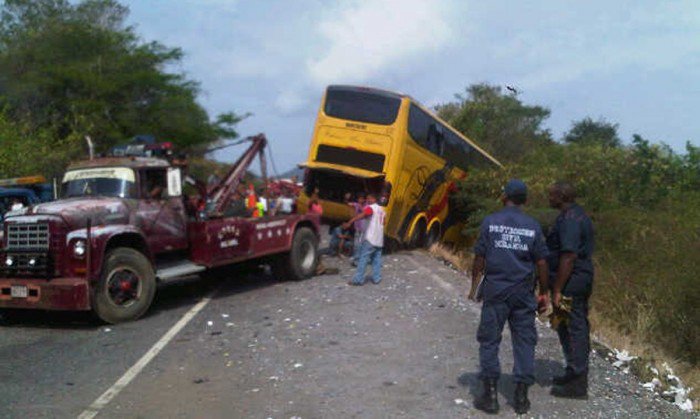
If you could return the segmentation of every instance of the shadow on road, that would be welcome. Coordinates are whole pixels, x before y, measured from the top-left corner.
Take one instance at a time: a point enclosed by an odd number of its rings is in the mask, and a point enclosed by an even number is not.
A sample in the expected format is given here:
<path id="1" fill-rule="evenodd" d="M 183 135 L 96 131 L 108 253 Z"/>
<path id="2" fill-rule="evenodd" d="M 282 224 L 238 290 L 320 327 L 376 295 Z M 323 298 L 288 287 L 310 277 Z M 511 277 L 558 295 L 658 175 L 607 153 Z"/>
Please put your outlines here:
<path id="1" fill-rule="evenodd" d="M 218 289 L 214 298 L 221 298 L 273 285 L 279 282 L 257 267 L 244 266 L 215 270 L 202 277 L 194 276 L 159 285 L 155 298 L 149 310 L 139 321 L 158 315 L 196 304 L 200 299 Z M 2 310 L 0 314 L 0 327 L 11 327 L 76 330 L 94 330 L 105 325 L 90 312 L 75 312 L 32 310 Z"/>
<path id="2" fill-rule="evenodd" d="M 553 376 L 558 374 L 563 373 L 563 366 L 558 362 L 546 359 L 536 359 L 535 364 L 535 383 L 542 387 L 547 387 L 551 386 L 551 380 Z M 482 385 L 477 372 L 466 372 L 457 377 L 457 381 L 460 385 L 469 389 L 472 400 L 482 393 Z M 508 404 L 512 406 L 515 387 L 512 374 L 501 374 L 498 384 L 498 390 L 501 396 L 506 399 Z"/>

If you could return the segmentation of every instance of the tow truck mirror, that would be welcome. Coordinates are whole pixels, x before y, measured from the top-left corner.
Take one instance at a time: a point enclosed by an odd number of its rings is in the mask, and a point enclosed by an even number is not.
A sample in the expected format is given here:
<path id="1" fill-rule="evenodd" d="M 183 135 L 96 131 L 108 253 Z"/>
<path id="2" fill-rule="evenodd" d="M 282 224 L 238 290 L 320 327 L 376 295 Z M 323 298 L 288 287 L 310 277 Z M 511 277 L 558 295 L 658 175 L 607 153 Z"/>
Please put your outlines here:
<path id="1" fill-rule="evenodd" d="M 181 170 L 178 168 L 169 168 L 167 173 L 168 189 L 168 197 L 178 197 L 182 195 Z"/>

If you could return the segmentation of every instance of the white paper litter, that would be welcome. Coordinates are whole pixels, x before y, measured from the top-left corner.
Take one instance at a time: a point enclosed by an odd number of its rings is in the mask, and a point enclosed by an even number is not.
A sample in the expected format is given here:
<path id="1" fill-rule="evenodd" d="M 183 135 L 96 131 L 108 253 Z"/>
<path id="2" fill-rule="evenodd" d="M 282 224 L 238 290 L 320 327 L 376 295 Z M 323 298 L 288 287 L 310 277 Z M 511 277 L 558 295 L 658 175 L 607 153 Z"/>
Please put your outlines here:
<path id="1" fill-rule="evenodd" d="M 617 359 L 613 364 L 614 367 L 619 368 L 623 366 L 625 364 L 637 358 L 636 356 L 631 356 L 627 350 L 618 351 L 617 349 L 614 349 L 615 353 L 615 358 Z"/>

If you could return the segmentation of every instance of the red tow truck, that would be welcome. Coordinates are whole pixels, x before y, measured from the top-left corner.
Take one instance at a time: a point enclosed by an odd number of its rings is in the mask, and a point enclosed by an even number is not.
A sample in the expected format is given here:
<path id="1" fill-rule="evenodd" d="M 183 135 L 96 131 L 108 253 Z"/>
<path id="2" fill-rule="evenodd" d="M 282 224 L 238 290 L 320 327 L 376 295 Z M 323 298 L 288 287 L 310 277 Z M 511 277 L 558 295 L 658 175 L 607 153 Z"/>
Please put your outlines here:
<path id="1" fill-rule="evenodd" d="M 209 189 L 198 182 L 200 208 L 191 205 L 192 199 L 183 195 L 183 182 L 189 179 L 181 162 L 160 158 L 131 156 L 98 158 L 73 164 L 67 170 L 62 181 L 62 200 L 32 206 L 20 214 L 14 213 L 5 219 L 0 245 L 0 309 L 91 310 L 107 324 L 136 320 L 146 312 L 154 299 L 158 282 L 163 282 L 254 259 L 270 264 L 274 274 L 286 279 L 301 280 L 314 275 L 318 261 L 319 221 L 318 216 L 297 214 L 252 218 L 234 211 L 244 198 L 238 195 L 244 174 L 258 154 L 263 175 L 266 165 L 263 151 L 267 143 L 265 135 L 249 136 L 250 146 L 218 184 Z"/>

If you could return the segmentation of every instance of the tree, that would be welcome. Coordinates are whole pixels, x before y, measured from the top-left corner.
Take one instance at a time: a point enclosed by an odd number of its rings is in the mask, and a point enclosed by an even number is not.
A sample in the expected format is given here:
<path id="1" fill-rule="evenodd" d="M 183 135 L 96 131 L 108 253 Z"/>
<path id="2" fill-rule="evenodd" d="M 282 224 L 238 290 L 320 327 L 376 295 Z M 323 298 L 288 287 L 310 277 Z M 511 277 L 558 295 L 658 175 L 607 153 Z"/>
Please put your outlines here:
<path id="1" fill-rule="evenodd" d="M 54 141 L 68 142 L 71 147 L 81 147 L 83 136 L 91 135 L 97 143 L 98 151 L 102 151 L 137 134 L 148 134 L 187 147 L 236 137 L 235 124 L 241 119 L 231 112 L 212 121 L 197 100 L 200 89 L 198 83 L 179 74 L 166 71 L 182 61 L 183 53 L 179 48 L 169 48 L 157 42 L 144 43 L 125 22 L 129 10 L 114 0 L 86 0 L 76 3 L 65 0 L 5 0 L 0 17 L 0 102 L 10 119 L 21 124 L 31 132 L 46 131 L 51 133 Z"/>
<path id="2" fill-rule="evenodd" d="M 597 121 L 592 120 L 589 116 L 581 120 L 573 122 L 572 127 L 563 137 L 563 142 L 568 144 L 591 145 L 601 145 L 605 147 L 618 147 L 622 144 L 617 133 L 618 125 L 607 122 L 604 118 Z"/>
<path id="3" fill-rule="evenodd" d="M 549 117 L 550 111 L 544 107 L 524 105 L 518 98 L 516 94 L 503 94 L 500 87 L 484 84 L 476 84 L 466 88 L 466 95 L 456 95 L 457 101 L 436 106 L 437 114 L 458 130 L 482 146 L 496 157 L 505 161 L 515 161 L 520 159 L 535 147 L 552 143 L 550 132 L 542 127 L 543 122 Z"/>

